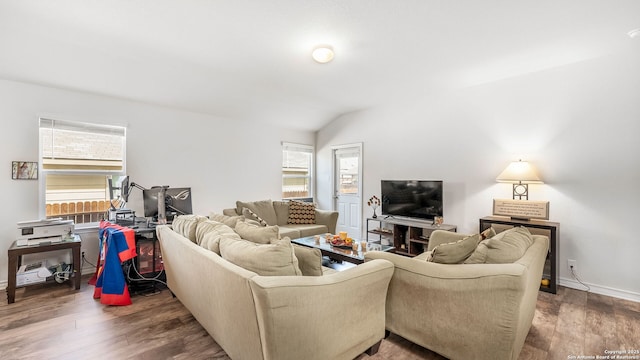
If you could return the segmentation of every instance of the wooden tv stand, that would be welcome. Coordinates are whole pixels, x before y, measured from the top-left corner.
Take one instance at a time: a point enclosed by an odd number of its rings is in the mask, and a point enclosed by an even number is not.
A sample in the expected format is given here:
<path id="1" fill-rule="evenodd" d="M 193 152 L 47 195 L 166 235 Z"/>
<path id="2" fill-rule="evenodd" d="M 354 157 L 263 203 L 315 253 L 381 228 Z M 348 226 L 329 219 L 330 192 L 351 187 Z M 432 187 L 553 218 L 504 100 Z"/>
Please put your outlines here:
<path id="1" fill-rule="evenodd" d="M 403 218 L 385 217 L 380 216 L 376 218 L 367 218 L 366 231 L 367 242 L 382 242 L 384 239 L 395 247 L 395 253 L 408 256 L 416 256 L 426 251 L 431 233 L 436 230 L 457 231 L 457 225 L 443 224 L 439 226 L 433 225 L 431 221 L 425 220 Z M 376 228 L 371 227 L 370 222 L 376 222 L 380 225 Z"/>

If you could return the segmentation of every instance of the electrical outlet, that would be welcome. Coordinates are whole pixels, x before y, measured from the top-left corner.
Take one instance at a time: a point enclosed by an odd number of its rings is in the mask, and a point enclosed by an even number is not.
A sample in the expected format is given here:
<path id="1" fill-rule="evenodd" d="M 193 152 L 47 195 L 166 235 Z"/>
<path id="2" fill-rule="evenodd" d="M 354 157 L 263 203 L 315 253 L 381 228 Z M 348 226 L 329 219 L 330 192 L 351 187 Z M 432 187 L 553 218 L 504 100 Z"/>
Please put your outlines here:
<path id="1" fill-rule="evenodd" d="M 577 261 L 572 259 L 568 259 L 567 261 L 568 267 L 570 273 L 577 273 Z"/>

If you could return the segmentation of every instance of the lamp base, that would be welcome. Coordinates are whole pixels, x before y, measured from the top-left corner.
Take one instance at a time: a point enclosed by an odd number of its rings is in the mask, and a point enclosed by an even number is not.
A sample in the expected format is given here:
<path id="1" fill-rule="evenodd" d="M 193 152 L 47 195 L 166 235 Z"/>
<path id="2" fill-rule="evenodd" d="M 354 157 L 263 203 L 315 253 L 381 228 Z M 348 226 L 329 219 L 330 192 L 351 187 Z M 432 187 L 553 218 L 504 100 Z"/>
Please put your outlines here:
<path id="1" fill-rule="evenodd" d="M 513 199 L 516 200 L 523 200 L 524 196 L 524 200 L 528 200 L 528 184 L 518 183 L 514 183 L 513 186 Z"/>

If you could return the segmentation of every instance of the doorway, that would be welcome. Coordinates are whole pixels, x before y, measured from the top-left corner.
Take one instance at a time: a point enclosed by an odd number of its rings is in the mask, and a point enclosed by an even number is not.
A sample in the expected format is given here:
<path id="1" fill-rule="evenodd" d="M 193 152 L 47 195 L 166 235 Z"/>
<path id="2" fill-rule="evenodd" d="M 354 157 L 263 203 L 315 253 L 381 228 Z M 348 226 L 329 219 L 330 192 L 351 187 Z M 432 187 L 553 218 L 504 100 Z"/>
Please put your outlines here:
<path id="1" fill-rule="evenodd" d="M 339 216 L 335 232 L 344 231 L 356 237 L 361 237 L 362 201 L 362 143 L 358 143 L 332 147 L 333 157 L 333 178 L 334 210 L 339 212 Z"/>

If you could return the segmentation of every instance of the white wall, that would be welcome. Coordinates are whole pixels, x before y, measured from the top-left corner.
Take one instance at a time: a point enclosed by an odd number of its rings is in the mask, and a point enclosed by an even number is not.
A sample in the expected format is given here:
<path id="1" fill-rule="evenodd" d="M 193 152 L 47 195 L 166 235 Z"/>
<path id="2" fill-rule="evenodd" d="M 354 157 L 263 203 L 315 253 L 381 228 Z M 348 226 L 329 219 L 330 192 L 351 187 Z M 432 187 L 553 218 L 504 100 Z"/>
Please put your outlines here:
<path id="1" fill-rule="evenodd" d="M 281 141 L 313 144 L 314 133 L 288 130 L 270 126 L 237 122 L 226 119 L 110 98 L 8 81 L 0 80 L 0 123 L 2 128 L 0 162 L 7 171 L 0 177 L 3 205 L 0 209 L 0 255 L 0 282 L 0 288 L 5 286 L 7 278 L 7 249 L 15 238 L 17 222 L 39 218 L 38 181 L 11 180 L 11 161 L 38 161 L 38 116 L 45 115 L 65 119 L 127 126 L 127 172 L 133 181 L 147 188 L 156 185 L 169 185 L 173 187 L 191 186 L 193 194 L 193 209 L 195 213 L 204 214 L 235 206 L 235 200 L 255 200 L 281 197 Z M 84 250 L 88 260 L 94 262 L 97 256 L 97 237 L 82 233 Z M 141 191 L 134 190 L 130 199 L 130 206 L 142 217 Z"/>
<path id="2" fill-rule="evenodd" d="M 329 199 L 323 205 L 330 206 L 331 145 L 364 141 L 364 217 L 372 214 L 365 201 L 374 194 L 380 196 L 380 179 L 442 179 L 445 183 L 444 223 L 457 224 L 461 233 L 478 233 L 478 218 L 491 214 L 493 198 L 511 198 L 511 185 L 495 183 L 495 178 L 509 163 L 521 157 L 536 165 L 546 184 L 530 186 L 530 200 L 550 200 L 550 220 L 560 222 L 560 284 L 585 289 L 570 277 L 566 259 L 575 259 L 582 280 L 592 285 L 594 291 L 640 301 L 640 244 L 635 223 L 639 219 L 640 181 L 640 55 L 637 51 L 561 67 L 469 88 L 424 97 L 347 114 L 335 120 L 317 134 L 319 199 Z"/>

